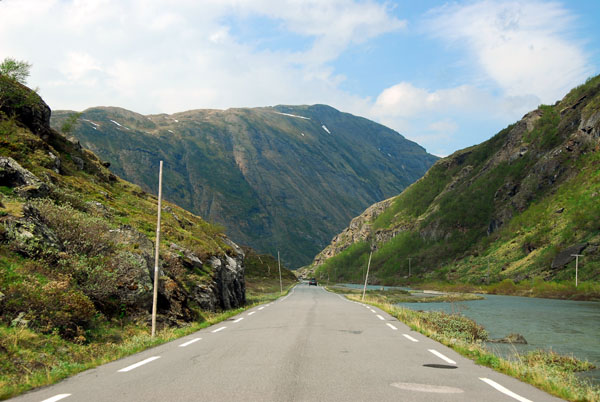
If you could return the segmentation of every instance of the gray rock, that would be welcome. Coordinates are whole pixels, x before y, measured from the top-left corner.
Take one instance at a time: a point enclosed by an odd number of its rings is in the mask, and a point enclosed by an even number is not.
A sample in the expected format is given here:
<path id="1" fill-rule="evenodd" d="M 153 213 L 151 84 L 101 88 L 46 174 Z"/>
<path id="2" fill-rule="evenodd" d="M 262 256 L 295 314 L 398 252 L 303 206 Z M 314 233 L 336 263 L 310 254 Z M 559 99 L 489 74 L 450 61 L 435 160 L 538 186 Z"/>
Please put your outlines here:
<path id="1" fill-rule="evenodd" d="M 72 160 L 75 164 L 79 170 L 84 170 L 85 166 L 85 163 L 83 159 L 79 157 L 75 156 L 72 156 Z"/>
<path id="2" fill-rule="evenodd" d="M 488 342 L 495 343 L 501 343 L 520 344 L 526 344 L 528 343 L 525 338 L 521 334 L 515 333 L 511 333 L 503 338 L 493 339 L 489 339 Z"/>
<path id="3" fill-rule="evenodd" d="M 0 185 L 15 188 L 15 192 L 19 195 L 25 198 L 46 197 L 49 193 L 49 187 L 29 171 L 21 166 L 20 164 L 10 157 L 0 157 Z"/>
<path id="4" fill-rule="evenodd" d="M 561 268 L 569 263 L 575 259 L 574 254 L 579 254 L 589 245 L 586 243 L 580 243 L 582 244 L 577 244 L 569 247 L 565 249 L 558 253 L 552 262 L 551 267 L 553 269 Z"/>
<path id="5" fill-rule="evenodd" d="M 6 237 L 9 241 L 12 248 L 16 251 L 24 255 L 31 257 L 36 257 L 46 253 L 58 252 L 63 250 L 63 245 L 53 231 L 44 223 L 40 213 L 36 208 L 29 204 L 25 204 L 23 208 L 24 217 L 20 218 L 11 217 L 5 221 L 6 233 Z"/>
<path id="6" fill-rule="evenodd" d="M 28 320 L 24 319 L 25 315 L 25 312 L 20 312 L 17 317 L 11 321 L 11 327 L 21 327 L 25 328 L 28 327 L 30 320 Z"/>

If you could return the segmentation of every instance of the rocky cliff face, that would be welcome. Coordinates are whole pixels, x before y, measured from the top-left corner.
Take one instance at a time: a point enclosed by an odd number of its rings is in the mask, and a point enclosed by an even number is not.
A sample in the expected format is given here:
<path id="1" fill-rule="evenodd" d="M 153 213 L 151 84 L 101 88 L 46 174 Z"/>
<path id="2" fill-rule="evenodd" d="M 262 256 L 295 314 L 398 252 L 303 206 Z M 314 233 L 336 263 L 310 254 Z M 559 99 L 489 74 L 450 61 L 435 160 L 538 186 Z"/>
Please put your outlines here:
<path id="1" fill-rule="evenodd" d="M 84 146 L 92 150 L 110 163 L 113 172 L 140 185 L 148 192 L 156 192 L 155 173 L 160 158 L 165 161 L 165 197 L 211 221 L 224 225 L 229 236 L 237 242 L 274 256 L 280 249 L 283 261 L 295 267 L 309 263 L 313 256 L 356 215 L 369 205 L 396 194 L 420 177 L 437 158 L 426 153 L 424 149 L 390 129 L 363 118 L 340 112 L 325 105 L 219 110 L 195 110 L 169 115 L 144 116 L 119 108 L 92 108 L 83 112 L 74 133 Z M 53 113 L 52 124 L 58 128 L 70 112 Z"/>
<path id="2" fill-rule="evenodd" d="M 376 251 L 373 256 L 375 275 L 380 271 L 380 279 L 399 282 L 405 274 L 407 258 L 418 261 L 421 277 L 440 275 L 445 279 L 464 278 L 479 275 L 481 270 L 490 270 L 496 279 L 510 278 L 519 280 L 539 276 L 546 279 L 566 277 L 565 267 L 574 259 L 565 259 L 561 250 L 587 250 L 587 275 L 592 278 L 600 274 L 597 247 L 600 242 L 600 228 L 591 222 L 600 219 L 598 171 L 600 143 L 600 77 L 596 77 L 552 106 L 541 106 L 484 143 L 460 151 L 438 161 L 423 177 L 398 196 L 374 205 L 352 221 L 314 260 L 312 269 L 322 266 L 329 271 L 335 263 L 335 257 L 344 254 L 353 243 L 374 242 Z M 489 260 L 479 263 L 479 255 L 485 255 Z M 354 250 L 353 258 L 358 261 L 361 254 Z"/>

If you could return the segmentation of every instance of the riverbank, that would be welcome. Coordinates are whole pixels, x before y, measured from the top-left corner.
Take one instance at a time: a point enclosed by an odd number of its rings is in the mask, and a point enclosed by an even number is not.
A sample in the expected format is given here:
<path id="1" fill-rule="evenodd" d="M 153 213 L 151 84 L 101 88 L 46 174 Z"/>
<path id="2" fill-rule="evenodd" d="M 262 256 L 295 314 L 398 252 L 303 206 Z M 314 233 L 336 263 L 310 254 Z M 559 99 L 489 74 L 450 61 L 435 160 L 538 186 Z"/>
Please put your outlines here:
<path id="1" fill-rule="evenodd" d="M 482 284 L 438 282 L 415 282 L 407 285 L 414 289 L 422 289 L 435 290 L 445 292 L 454 292 L 488 294 L 543 298 L 584 301 L 600 301 L 600 283 L 590 281 L 580 282 L 576 287 L 574 281 L 545 281 L 541 279 L 534 279 L 515 283 L 512 279 L 505 279 L 504 281 L 488 284 Z"/>
<path id="2" fill-rule="evenodd" d="M 370 293 L 365 296 L 364 302 L 380 308 L 405 323 L 413 329 L 439 342 L 451 347 L 459 353 L 473 360 L 478 364 L 484 365 L 533 385 L 551 394 L 570 401 L 600 401 L 600 387 L 578 377 L 575 373 L 595 368 L 590 363 L 551 352 L 539 351 L 532 351 L 522 355 L 518 354 L 514 360 L 505 359 L 495 355 L 485 348 L 483 343 L 488 337 L 487 331 L 472 320 L 458 314 L 448 314 L 440 312 L 423 312 L 395 306 L 389 303 L 381 303 L 378 294 Z M 350 292 L 347 296 L 350 300 L 361 301 L 361 295 Z"/>
<path id="3" fill-rule="evenodd" d="M 365 294 L 370 296 L 371 300 L 384 304 L 411 303 L 422 303 L 445 302 L 451 303 L 463 301 L 484 300 L 484 296 L 468 293 L 446 293 L 442 294 L 426 293 L 414 293 L 409 291 L 398 289 L 374 290 L 370 288 Z M 362 295 L 362 290 L 349 288 L 348 287 L 332 285 L 325 287 L 330 291 L 340 294 Z"/>
<path id="4" fill-rule="evenodd" d="M 103 324 L 86 333 L 87 343 L 79 344 L 63 339 L 57 334 L 45 335 L 23 327 L 8 327 L 0 324 L 0 400 L 8 399 L 37 387 L 49 385 L 86 370 L 142 351 L 149 348 L 174 340 L 223 321 L 255 306 L 275 300 L 284 295 L 295 285 L 296 281 L 285 281 L 282 295 L 279 288 L 279 281 L 258 280 L 251 283 L 247 291 L 247 305 L 242 308 L 215 313 L 203 312 L 196 322 L 179 328 L 167 327 L 158 330 L 156 336 L 152 339 L 147 323 L 130 321 L 126 319 L 114 320 Z"/>

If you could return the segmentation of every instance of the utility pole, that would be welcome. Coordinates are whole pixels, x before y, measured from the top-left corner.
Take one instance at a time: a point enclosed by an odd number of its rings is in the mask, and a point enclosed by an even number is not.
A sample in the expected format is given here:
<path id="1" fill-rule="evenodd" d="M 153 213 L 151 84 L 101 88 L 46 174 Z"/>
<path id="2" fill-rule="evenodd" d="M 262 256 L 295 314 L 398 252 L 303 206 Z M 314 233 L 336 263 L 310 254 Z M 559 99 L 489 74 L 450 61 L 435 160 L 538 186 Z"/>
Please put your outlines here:
<path id="1" fill-rule="evenodd" d="M 278 262 L 279 272 L 280 290 L 280 294 L 282 294 L 283 293 L 282 288 L 282 282 L 281 271 L 280 258 L 280 254 L 278 249 Z"/>
<path id="2" fill-rule="evenodd" d="M 409 275 L 408 275 L 410 278 L 411 274 L 411 261 L 412 257 L 408 257 L 407 260 L 408 258 L 409 266 Z"/>
<path id="3" fill-rule="evenodd" d="M 583 255 L 578 254 L 574 254 L 570 256 L 575 256 L 576 258 L 576 263 L 575 278 L 575 282 L 576 288 L 578 285 L 578 259 L 579 257 L 583 257 Z"/>
<path id="4" fill-rule="evenodd" d="M 157 299 L 158 289 L 159 263 L 159 253 L 160 237 L 161 215 L 162 184 L 163 161 L 161 159 L 159 166 L 159 177 L 158 200 L 157 227 L 156 232 L 155 255 L 154 277 L 153 294 L 152 321 L 151 336 L 154 337 L 156 330 Z"/>
<path id="5" fill-rule="evenodd" d="M 371 250 L 369 257 L 367 268 L 367 270 L 365 278 L 365 282 L 363 290 L 362 299 L 360 300 L 364 300 L 368 278 L 369 271 L 372 254 L 373 251 Z"/>

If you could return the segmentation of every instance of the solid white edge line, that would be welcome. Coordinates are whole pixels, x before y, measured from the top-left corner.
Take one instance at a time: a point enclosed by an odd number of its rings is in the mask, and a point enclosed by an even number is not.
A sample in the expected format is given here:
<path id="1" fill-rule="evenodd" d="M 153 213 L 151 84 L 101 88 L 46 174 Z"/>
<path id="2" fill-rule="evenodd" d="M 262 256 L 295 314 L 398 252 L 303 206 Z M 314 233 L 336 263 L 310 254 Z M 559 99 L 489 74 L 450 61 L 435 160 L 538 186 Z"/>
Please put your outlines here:
<path id="1" fill-rule="evenodd" d="M 179 345 L 179 347 L 185 347 L 190 345 L 202 339 L 203 338 L 195 338 L 193 339 L 188 341 L 184 343 Z"/>
<path id="2" fill-rule="evenodd" d="M 419 342 L 418 340 L 407 334 L 402 334 L 403 336 L 413 342 Z"/>
<path id="3" fill-rule="evenodd" d="M 456 362 L 451 359 L 447 357 L 441 353 L 433 349 L 428 349 L 428 351 L 445 361 L 451 364 L 457 364 Z"/>
<path id="4" fill-rule="evenodd" d="M 160 358 L 160 356 L 154 356 L 134 364 L 126 367 L 122 369 L 118 370 L 118 372 L 127 372 L 132 370 L 143 365 Z"/>
<path id="5" fill-rule="evenodd" d="M 479 379 L 501 392 L 521 402 L 532 402 L 532 401 L 517 394 L 513 392 L 501 385 L 490 379 L 486 378 L 482 378 L 480 377 Z"/>
<path id="6" fill-rule="evenodd" d="M 228 327 L 224 326 L 219 328 L 218 328 L 210 332 L 215 333 L 216 333 L 223 330 L 227 328 Z"/>
<path id="7" fill-rule="evenodd" d="M 71 394 L 59 394 L 44 400 L 41 402 L 55 402 L 65 398 L 69 396 L 71 396 Z"/>
<path id="8" fill-rule="evenodd" d="M 390 323 L 386 323 L 387 326 L 394 330 L 396 330 L 399 329 Z"/>
<path id="9" fill-rule="evenodd" d="M 385 318 L 378 314 L 376 316 L 381 320 L 385 320 Z"/>
<path id="10" fill-rule="evenodd" d="M 256 311 L 251 311 L 253 312 L 250 312 L 249 311 L 248 316 L 250 316 L 256 313 Z"/>
<path id="11" fill-rule="evenodd" d="M 241 317 L 232 322 L 237 323 L 243 320 L 245 318 Z"/>

